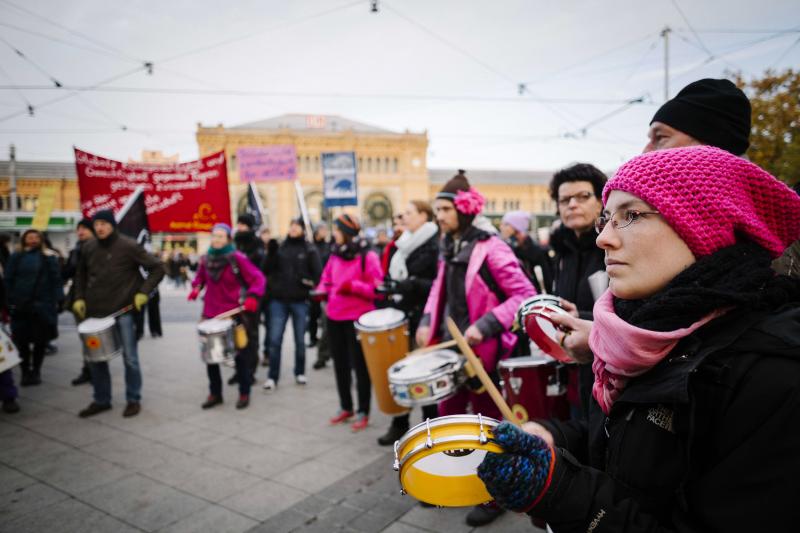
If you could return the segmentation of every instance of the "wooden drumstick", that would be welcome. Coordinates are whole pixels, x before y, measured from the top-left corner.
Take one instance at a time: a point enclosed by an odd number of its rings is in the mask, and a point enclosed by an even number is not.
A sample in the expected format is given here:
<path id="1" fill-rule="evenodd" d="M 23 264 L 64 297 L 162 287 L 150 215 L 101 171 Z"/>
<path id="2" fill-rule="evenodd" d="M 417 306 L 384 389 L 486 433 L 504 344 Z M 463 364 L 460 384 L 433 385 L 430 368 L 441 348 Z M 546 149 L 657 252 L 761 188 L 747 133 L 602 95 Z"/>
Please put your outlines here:
<path id="1" fill-rule="evenodd" d="M 234 308 L 228 311 L 222 313 L 212 318 L 215 319 L 223 319 L 228 318 L 234 316 L 244 310 L 244 307 L 240 306 L 241 307 Z"/>
<path id="2" fill-rule="evenodd" d="M 457 345 L 456 340 L 452 340 L 428 346 L 425 346 L 412 351 L 407 355 L 413 355 L 422 354 L 439 350 L 441 350 L 453 347 Z"/>
<path id="3" fill-rule="evenodd" d="M 447 317 L 447 327 L 451 335 L 464 355 L 488 393 L 506 420 L 519 426 L 519 422 L 484 368 L 480 360 L 474 353 L 452 318 Z"/>

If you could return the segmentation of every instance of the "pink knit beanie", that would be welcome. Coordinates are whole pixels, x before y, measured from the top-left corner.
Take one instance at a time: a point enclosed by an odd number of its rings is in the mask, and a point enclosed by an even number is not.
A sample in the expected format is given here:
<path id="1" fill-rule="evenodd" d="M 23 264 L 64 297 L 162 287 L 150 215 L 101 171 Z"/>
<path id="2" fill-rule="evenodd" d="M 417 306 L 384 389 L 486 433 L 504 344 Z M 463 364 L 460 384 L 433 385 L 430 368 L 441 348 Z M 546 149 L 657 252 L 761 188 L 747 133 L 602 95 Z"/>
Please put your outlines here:
<path id="1" fill-rule="evenodd" d="M 684 241 L 696 257 L 706 256 L 744 239 L 753 241 L 771 252 L 774 257 L 780 256 L 791 243 L 800 238 L 800 197 L 787 186 L 756 165 L 721 149 L 709 146 L 695 146 L 646 153 L 627 161 L 607 183 L 603 191 L 604 205 L 611 191 L 618 190 L 630 193 L 653 206 Z"/>

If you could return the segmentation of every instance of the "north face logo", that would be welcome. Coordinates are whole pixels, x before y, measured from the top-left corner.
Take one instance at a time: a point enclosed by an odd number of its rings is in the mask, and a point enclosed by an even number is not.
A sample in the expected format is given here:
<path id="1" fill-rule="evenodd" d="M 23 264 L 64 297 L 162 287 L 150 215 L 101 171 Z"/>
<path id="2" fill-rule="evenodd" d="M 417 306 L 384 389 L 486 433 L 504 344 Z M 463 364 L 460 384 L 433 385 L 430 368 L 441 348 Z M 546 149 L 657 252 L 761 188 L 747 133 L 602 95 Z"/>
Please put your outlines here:
<path id="1" fill-rule="evenodd" d="M 648 408 L 646 419 L 661 428 L 674 434 L 673 417 L 674 413 L 673 410 L 663 406 Z"/>

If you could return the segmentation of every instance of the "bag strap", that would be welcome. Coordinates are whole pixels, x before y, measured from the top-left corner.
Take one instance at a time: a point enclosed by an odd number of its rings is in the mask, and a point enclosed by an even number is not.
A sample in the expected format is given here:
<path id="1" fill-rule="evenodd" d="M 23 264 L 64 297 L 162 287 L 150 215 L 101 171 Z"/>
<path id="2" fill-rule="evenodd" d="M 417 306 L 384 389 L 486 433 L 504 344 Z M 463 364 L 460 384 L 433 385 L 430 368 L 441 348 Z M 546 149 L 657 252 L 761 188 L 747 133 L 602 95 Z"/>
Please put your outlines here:
<path id="1" fill-rule="evenodd" d="M 227 257 L 228 263 L 237 279 L 243 290 L 247 290 L 248 286 L 241 273 L 241 270 L 237 260 L 234 254 L 229 254 Z"/>

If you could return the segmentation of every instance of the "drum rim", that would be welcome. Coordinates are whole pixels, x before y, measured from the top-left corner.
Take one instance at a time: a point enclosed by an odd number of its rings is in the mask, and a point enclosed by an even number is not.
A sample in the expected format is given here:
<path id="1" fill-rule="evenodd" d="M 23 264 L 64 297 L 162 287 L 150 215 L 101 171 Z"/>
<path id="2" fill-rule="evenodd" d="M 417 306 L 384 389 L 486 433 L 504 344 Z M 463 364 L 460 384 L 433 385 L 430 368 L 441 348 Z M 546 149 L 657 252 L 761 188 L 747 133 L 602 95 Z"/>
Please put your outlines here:
<path id="1" fill-rule="evenodd" d="M 399 451 L 412 437 L 416 435 L 418 429 L 427 429 L 427 427 L 433 428 L 467 422 L 473 422 L 477 425 L 480 421 L 486 426 L 493 428 L 500 424 L 498 420 L 488 416 L 468 414 L 460 414 L 458 415 L 448 415 L 432 419 L 428 419 L 410 428 L 395 444 Z"/>
<path id="2" fill-rule="evenodd" d="M 464 357 L 458 355 L 458 359 L 452 362 L 448 369 L 443 369 L 433 374 L 429 374 L 425 376 L 417 376 L 411 379 L 401 379 L 393 380 L 391 374 L 388 374 L 388 380 L 390 384 L 394 383 L 402 385 L 408 385 L 422 382 L 426 382 L 454 372 L 457 372 L 464 368 L 466 361 Z M 421 356 L 430 355 L 428 354 L 418 354 Z M 388 372 L 394 365 L 389 367 Z"/>
<path id="3" fill-rule="evenodd" d="M 116 320 L 110 317 L 93 317 L 83 320 L 79 325 L 78 323 L 77 329 L 79 334 L 88 334 L 90 335 L 95 334 L 111 329 L 117 325 Z M 105 327 L 99 329 L 95 329 L 90 331 L 81 331 L 81 328 L 86 326 L 86 322 L 91 321 L 109 321 Z"/>
<path id="4" fill-rule="evenodd" d="M 498 363 L 498 368 L 510 369 L 527 368 L 535 368 L 541 366 L 546 366 L 555 364 L 559 361 L 551 356 L 547 355 L 547 359 L 543 358 L 540 356 L 528 356 L 513 358 L 502 360 Z M 520 364 L 518 363 L 528 362 L 533 359 L 540 361 L 538 364 Z"/>
<path id="5" fill-rule="evenodd" d="M 405 313 L 401 310 L 393 308 L 384 308 L 382 309 L 376 309 L 363 314 L 354 322 L 354 328 L 359 331 L 366 332 L 376 332 L 389 331 L 403 325 L 408 326 L 408 318 Z M 399 312 L 401 316 L 393 322 L 379 326 L 368 326 L 361 323 L 360 319 L 367 314 L 386 310 Z"/>

